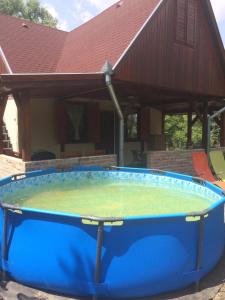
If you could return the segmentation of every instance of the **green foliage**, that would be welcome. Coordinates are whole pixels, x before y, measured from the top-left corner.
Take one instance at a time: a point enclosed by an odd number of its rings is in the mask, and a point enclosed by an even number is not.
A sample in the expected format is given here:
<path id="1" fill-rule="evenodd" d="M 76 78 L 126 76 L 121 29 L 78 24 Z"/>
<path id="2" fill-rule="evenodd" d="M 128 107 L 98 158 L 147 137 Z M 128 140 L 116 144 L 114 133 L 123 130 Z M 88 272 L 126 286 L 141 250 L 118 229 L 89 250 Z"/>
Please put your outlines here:
<path id="1" fill-rule="evenodd" d="M 165 132 L 167 136 L 167 147 L 172 150 L 177 149 L 185 149 L 187 146 L 187 115 L 166 115 L 165 120 Z M 192 129 L 192 140 L 193 148 L 201 148 L 202 146 L 202 124 L 200 120 L 197 120 Z M 212 124 L 211 135 L 211 145 L 214 146 L 219 146 L 220 142 L 220 130 L 219 126 L 215 123 Z"/>
<path id="2" fill-rule="evenodd" d="M 168 148 L 171 149 L 184 149 L 186 146 L 187 126 L 187 116 L 183 115 L 167 115 L 165 118 L 165 132 L 167 135 L 167 140 Z"/>
<path id="3" fill-rule="evenodd" d="M 27 0 L 29 1 L 21 0 L 0 0 L 0 13 L 26 19 L 38 24 L 43 24 L 52 27 L 56 27 L 58 22 L 45 8 L 41 6 L 39 0 Z"/>

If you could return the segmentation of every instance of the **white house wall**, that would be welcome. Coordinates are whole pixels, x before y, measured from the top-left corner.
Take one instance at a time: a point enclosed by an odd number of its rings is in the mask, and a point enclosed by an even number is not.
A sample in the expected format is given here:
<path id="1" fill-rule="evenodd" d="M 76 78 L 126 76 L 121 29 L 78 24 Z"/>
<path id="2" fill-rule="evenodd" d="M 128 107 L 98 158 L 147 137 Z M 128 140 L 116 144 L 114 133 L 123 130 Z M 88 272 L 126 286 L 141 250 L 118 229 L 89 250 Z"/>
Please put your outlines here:
<path id="1" fill-rule="evenodd" d="M 8 100 L 6 105 L 5 112 L 3 118 L 3 119 L 5 123 L 12 146 L 14 152 L 19 152 L 18 135 L 18 112 L 16 104 L 14 99 L 11 95 Z"/>
<path id="2" fill-rule="evenodd" d="M 54 99 L 31 99 L 31 131 L 32 149 L 32 153 L 43 150 L 53 152 L 58 159 L 60 156 L 60 146 L 57 141 L 55 130 L 54 109 Z M 12 97 L 8 100 L 4 116 L 4 121 L 6 125 L 13 148 L 13 151 L 19 152 L 18 137 L 18 111 L 14 100 Z M 162 134 L 162 112 L 151 108 L 150 113 L 150 134 Z M 141 142 L 125 142 L 125 164 L 128 165 L 132 162 L 134 158 L 133 151 L 141 151 Z M 84 156 L 86 152 L 94 150 L 94 144 L 90 143 L 86 143 L 84 144 L 69 144 L 65 145 L 66 149 L 66 152 L 81 152 Z M 99 105 L 102 111 L 113 110 L 112 102 L 103 102 Z"/>

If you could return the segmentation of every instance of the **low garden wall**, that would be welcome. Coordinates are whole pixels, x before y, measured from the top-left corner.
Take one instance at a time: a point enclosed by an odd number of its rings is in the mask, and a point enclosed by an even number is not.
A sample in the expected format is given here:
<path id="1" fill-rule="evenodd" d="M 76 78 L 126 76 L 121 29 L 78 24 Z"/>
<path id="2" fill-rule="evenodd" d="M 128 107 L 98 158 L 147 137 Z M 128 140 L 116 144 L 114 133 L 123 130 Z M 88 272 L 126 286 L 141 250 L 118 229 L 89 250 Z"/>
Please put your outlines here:
<path id="1" fill-rule="evenodd" d="M 66 170 L 76 166 L 117 166 L 117 156 L 115 155 L 94 156 L 88 157 L 71 158 L 41 161 L 24 162 L 20 159 L 4 155 L 0 155 L 0 177 L 10 176 L 14 174 L 23 173 L 36 170 L 42 170 L 50 168 L 55 168 L 58 170 Z"/>
<path id="2" fill-rule="evenodd" d="M 192 152 L 193 150 L 185 150 L 183 151 L 150 151 L 146 153 L 147 168 L 156 169 L 181 173 L 189 175 L 194 176 L 196 175 L 193 168 L 192 163 Z"/>

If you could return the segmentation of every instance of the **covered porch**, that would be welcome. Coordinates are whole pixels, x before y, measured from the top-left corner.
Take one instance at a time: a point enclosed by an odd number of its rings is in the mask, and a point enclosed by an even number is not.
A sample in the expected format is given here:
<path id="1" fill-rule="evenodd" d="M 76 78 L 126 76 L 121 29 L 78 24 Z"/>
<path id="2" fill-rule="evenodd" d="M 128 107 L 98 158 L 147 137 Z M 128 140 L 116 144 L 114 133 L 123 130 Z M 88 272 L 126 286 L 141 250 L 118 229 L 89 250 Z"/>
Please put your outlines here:
<path id="1" fill-rule="evenodd" d="M 0 149 L 2 166 L 10 165 L 23 172 L 36 169 L 54 167 L 65 169 L 75 165 L 84 164 L 91 165 L 113 165 L 118 163 L 119 151 L 121 147 L 121 129 L 117 110 L 105 81 L 105 73 L 95 74 L 64 74 L 2 75 L 0 91 L 1 98 L 0 115 L 1 128 L 5 128 L 10 139 L 11 149 L 5 146 L 5 132 L 1 130 L 0 137 Z M 113 88 L 123 115 L 124 129 L 122 135 L 123 141 L 124 166 L 171 169 L 170 160 L 166 153 L 170 153 L 172 163 L 176 157 L 179 165 L 179 157 L 186 156 L 186 162 L 181 159 L 181 165 L 189 164 L 188 159 L 193 147 L 192 140 L 192 128 L 197 120 L 201 120 L 202 128 L 202 139 L 200 148 L 207 149 L 207 116 L 225 105 L 222 97 L 195 94 L 176 90 L 155 88 L 150 86 L 118 80 L 112 77 Z M 165 129 L 165 116 L 173 114 L 187 114 L 187 134 L 186 151 L 173 151 L 168 148 Z M 225 147 L 225 118 L 223 114 L 222 117 L 215 120 L 220 128 L 220 146 Z"/>

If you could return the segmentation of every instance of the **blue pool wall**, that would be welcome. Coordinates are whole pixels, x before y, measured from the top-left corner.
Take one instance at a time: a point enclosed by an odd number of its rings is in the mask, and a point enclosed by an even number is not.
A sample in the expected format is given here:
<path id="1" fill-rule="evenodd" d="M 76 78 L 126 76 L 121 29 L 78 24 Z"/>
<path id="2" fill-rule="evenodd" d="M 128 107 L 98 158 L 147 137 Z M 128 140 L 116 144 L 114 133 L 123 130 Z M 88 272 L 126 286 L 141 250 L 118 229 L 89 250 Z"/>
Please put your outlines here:
<path id="1" fill-rule="evenodd" d="M 83 216 L 35 210 L 24 208 L 17 211 L 9 210 L 8 214 L 7 259 L 1 253 L 1 269 L 5 270 L 11 278 L 24 284 L 37 288 L 69 295 L 84 296 L 99 295 L 103 297 L 124 298 L 149 296 L 182 288 L 198 281 L 214 267 L 222 255 L 224 248 L 224 194 L 220 189 L 207 182 L 194 180 L 195 189 L 200 193 L 207 188 L 210 195 L 215 194 L 215 201 L 204 215 L 203 226 L 203 241 L 201 254 L 200 269 L 197 268 L 197 259 L 199 251 L 199 221 L 187 221 L 188 214 L 136 217 L 124 217 L 122 226 L 113 226 L 108 224 L 104 228 L 104 235 L 101 262 L 101 282 L 96 284 L 94 280 L 97 237 L 97 226 L 82 223 Z M 122 177 L 121 172 L 132 177 L 136 174 L 150 174 L 176 180 L 183 180 L 192 184 L 194 178 L 172 173 L 162 173 L 153 170 L 121 169 L 119 173 L 116 169 L 109 172 L 115 172 Z M 54 174 L 61 176 L 54 170 L 47 171 L 37 171 L 26 174 L 26 178 L 16 181 L 16 177 L 8 177 L 0 182 L 0 188 L 10 184 L 13 192 L 15 183 L 19 189 L 27 181 L 43 176 Z M 108 172 L 104 169 L 98 167 L 94 168 L 74 169 L 71 174 L 75 172 Z M 3 209 L 0 209 L 0 240 L 2 249 L 3 229 Z M 195 212 L 192 214 L 198 216 L 201 212 Z M 63 172 L 62 176 L 68 176 Z"/>

